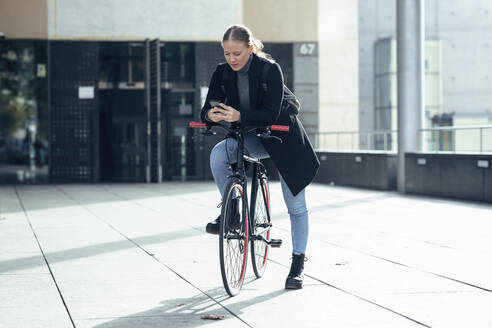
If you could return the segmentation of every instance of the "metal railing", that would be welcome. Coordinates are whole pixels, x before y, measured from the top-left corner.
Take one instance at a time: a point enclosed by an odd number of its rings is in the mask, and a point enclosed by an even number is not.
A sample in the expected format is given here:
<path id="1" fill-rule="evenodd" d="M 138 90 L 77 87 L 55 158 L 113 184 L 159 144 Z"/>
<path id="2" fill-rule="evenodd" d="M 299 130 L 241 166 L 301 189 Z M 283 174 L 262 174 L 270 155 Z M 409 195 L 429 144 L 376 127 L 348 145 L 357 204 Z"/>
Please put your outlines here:
<path id="1" fill-rule="evenodd" d="M 388 130 L 386 131 L 369 131 L 365 132 L 361 131 L 342 131 L 322 132 L 309 134 L 310 139 L 313 143 L 315 150 L 320 151 L 340 151 L 338 152 L 348 151 L 352 152 L 357 151 L 378 151 L 389 152 L 397 150 L 397 130 Z"/>
<path id="2" fill-rule="evenodd" d="M 480 153 L 492 153 L 492 125 L 476 125 L 472 126 L 452 126 L 446 127 L 424 128 L 418 130 L 420 141 L 422 147 L 421 151 L 426 152 Z M 365 132 L 357 131 L 336 131 L 313 133 L 309 134 L 313 147 L 318 151 L 355 152 L 359 151 L 384 152 L 397 152 L 398 148 L 397 139 L 398 135 L 397 130 L 387 130 L 385 131 L 369 131 Z"/>
<path id="3" fill-rule="evenodd" d="M 419 137 L 421 138 L 423 151 L 434 152 L 472 153 L 492 153 L 492 125 L 474 125 L 472 126 L 452 126 L 429 128 L 419 129 Z"/>

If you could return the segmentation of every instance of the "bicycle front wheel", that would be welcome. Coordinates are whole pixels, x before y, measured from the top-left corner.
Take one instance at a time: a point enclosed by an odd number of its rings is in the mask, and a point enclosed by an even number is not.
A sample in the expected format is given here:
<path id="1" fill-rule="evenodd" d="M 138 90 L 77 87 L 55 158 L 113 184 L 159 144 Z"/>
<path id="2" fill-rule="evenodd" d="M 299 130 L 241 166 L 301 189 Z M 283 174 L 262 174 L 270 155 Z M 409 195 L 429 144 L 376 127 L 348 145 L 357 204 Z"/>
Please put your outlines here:
<path id="1" fill-rule="evenodd" d="M 271 226 L 270 221 L 270 204 L 268 182 L 267 177 L 260 177 L 257 181 L 257 185 L 255 199 L 251 198 L 254 203 L 254 209 L 252 209 L 253 214 L 253 236 L 256 238 L 251 238 L 251 254 L 253 270 L 257 278 L 260 278 L 263 274 L 266 268 L 269 251 L 270 246 L 266 243 L 270 240 L 270 230 Z"/>
<path id="2" fill-rule="evenodd" d="M 224 286 L 227 293 L 231 296 L 238 294 L 245 280 L 248 254 L 248 233 L 247 212 L 245 199 L 246 195 L 243 192 L 243 188 L 238 178 L 232 178 L 229 183 L 223 198 L 219 234 L 219 248 L 221 273 Z"/>

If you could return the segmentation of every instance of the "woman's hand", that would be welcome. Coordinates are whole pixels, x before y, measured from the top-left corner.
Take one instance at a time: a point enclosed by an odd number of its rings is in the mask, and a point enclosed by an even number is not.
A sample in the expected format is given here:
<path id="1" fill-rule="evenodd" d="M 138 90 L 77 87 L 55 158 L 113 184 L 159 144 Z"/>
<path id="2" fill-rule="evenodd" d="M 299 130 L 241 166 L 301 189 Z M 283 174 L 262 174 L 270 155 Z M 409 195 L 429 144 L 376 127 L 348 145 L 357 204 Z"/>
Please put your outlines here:
<path id="1" fill-rule="evenodd" d="M 219 111 L 219 107 L 213 107 L 215 108 L 211 108 L 207 113 L 208 119 L 216 123 L 220 121 L 224 120 L 224 115 L 220 112 Z"/>
<path id="2" fill-rule="evenodd" d="M 240 120 L 240 112 L 230 106 L 228 106 L 222 103 L 219 103 L 220 107 L 215 107 L 211 110 L 209 112 L 209 117 L 212 121 L 216 122 L 218 121 L 214 121 L 214 118 L 219 118 L 219 120 L 223 120 L 229 122 L 235 122 Z"/>

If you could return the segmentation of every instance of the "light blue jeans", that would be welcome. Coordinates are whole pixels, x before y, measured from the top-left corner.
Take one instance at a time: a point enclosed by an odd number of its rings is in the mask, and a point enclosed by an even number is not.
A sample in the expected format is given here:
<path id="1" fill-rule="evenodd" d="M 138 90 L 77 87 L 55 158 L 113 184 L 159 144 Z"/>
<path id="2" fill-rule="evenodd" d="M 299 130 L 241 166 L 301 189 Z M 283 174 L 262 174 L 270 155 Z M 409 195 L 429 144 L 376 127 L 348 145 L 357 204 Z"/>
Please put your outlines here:
<path id="1" fill-rule="evenodd" d="M 294 197 L 281 175 L 280 174 L 280 179 L 284 200 L 290 216 L 292 241 L 294 254 L 305 254 L 308 236 L 308 214 L 305 197 L 305 188 Z M 216 144 L 212 151 L 210 157 L 210 163 L 212 172 L 220 193 L 223 197 L 228 180 L 228 176 L 232 174 L 232 169 L 229 163 L 233 164 L 237 162 L 237 141 L 232 138 L 228 138 Z M 245 136 L 244 144 L 247 152 L 252 157 L 260 159 L 264 159 L 269 157 L 260 140 L 253 132 Z"/>

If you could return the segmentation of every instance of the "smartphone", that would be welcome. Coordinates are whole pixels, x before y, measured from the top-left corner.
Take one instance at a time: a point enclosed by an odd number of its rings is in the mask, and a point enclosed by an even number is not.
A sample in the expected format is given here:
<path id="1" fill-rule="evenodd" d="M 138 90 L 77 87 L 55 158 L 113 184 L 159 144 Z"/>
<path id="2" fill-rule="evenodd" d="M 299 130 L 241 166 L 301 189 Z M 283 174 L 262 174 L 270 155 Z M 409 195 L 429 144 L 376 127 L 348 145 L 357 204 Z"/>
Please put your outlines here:
<path id="1" fill-rule="evenodd" d="M 220 105 L 221 101 L 217 100 L 210 100 L 209 103 L 213 109 L 213 107 L 221 107 Z"/>

